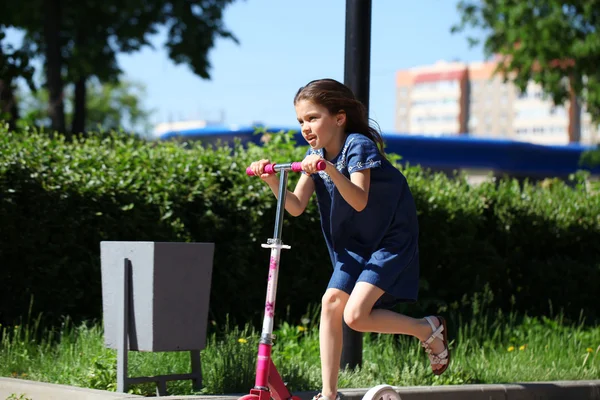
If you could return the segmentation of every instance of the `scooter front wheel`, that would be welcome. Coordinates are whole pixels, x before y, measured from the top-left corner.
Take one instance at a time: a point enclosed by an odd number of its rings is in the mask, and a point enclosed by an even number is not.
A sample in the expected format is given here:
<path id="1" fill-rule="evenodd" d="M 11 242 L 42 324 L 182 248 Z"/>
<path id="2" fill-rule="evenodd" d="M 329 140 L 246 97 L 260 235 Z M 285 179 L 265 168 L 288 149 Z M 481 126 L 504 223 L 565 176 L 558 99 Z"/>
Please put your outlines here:
<path id="1" fill-rule="evenodd" d="M 362 400 L 401 400 L 400 396 L 391 386 L 387 385 L 378 385 L 368 390 L 366 394 L 363 396 Z"/>

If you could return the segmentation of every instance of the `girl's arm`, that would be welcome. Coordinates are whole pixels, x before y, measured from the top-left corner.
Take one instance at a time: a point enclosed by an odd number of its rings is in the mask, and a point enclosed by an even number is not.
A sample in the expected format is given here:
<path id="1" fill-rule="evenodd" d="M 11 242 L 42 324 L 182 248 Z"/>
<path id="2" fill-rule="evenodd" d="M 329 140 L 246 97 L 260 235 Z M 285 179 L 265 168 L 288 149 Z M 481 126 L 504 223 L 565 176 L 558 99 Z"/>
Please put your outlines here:
<path id="1" fill-rule="evenodd" d="M 326 169 L 323 171 L 328 174 L 341 195 L 349 205 L 359 212 L 363 210 L 366 206 L 368 201 L 370 184 L 370 169 L 361 170 L 350 174 L 350 179 L 337 170 L 335 166 L 330 162 L 326 160 Z M 302 162 L 303 169 L 308 173 L 313 173 L 317 171 L 316 166 L 317 162 L 323 159 L 318 155 L 309 155 Z"/>
<path id="2" fill-rule="evenodd" d="M 306 208 L 311 197 L 315 189 L 314 183 L 308 174 L 301 174 L 298 182 L 293 192 L 287 190 L 285 208 L 292 216 L 298 216 L 302 214 Z M 265 180 L 271 189 L 277 199 L 279 192 L 279 179 L 275 180 Z"/>
<path id="3" fill-rule="evenodd" d="M 330 177 L 341 195 L 351 207 L 352 207 L 358 212 L 362 211 L 366 206 L 368 201 L 370 184 L 370 169 L 366 169 L 351 173 L 349 179 L 336 169 L 334 165 L 328 162 L 325 171 Z"/>

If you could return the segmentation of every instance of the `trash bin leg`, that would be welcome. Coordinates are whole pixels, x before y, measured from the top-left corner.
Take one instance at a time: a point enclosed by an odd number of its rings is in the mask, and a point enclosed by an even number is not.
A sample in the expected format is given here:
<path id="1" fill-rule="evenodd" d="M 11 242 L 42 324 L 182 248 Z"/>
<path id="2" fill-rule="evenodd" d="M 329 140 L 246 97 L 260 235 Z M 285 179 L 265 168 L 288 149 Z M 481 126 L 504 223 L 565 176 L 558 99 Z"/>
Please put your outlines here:
<path id="1" fill-rule="evenodd" d="M 202 374 L 201 363 L 200 350 L 190 350 L 191 364 L 191 371 L 193 378 L 192 377 L 193 389 L 196 391 L 200 391 L 202 388 Z"/>
<path id="2" fill-rule="evenodd" d="M 120 319 L 119 317 L 119 334 L 117 346 L 117 392 L 125 393 L 128 388 L 128 377 L 127 373 L 128 365 L 128 355 L 129 345 L 128 341 L 129 333 L 130 290 L 131 268 L 131 261 L 125 257 L 124 261 L 123 280 L 123 303 L 121 306 L 122 314 Z"/>

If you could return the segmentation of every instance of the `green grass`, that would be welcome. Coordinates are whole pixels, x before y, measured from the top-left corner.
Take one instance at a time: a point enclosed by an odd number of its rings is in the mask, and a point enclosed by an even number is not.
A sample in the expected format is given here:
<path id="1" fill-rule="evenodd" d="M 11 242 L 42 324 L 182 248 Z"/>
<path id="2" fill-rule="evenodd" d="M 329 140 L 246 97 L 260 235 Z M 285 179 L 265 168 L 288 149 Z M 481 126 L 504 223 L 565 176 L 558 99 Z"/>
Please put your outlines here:
<path id="1" fill-rule="evenodd" d="M 343 371 L 340 376 L 340 387 L 366 387 L 382 383 L 404 386 L 477 383 L 502 383 L 536 381 L 600 379 L 600 327 L 564 321 L 560 316 L 549 318 L 519 317 L 498 312 L 494 314 L 481 314 L 464 324 L 457 316 L 453 321 L 458 328 L 452 339 L 452 365 L 440 378 L 431 374 L 425 354 L 416 339 L 403 336 L 369 334 L 364 336 L 363 365 L 361 369 Z M 74 325 L 67 322 L 54 329 L 41 329 L 34 320 L 25 326 L 1 327 L 0 375 L 107 390 L 116 390 L 116 351 L 104 348 L 101 326 Z M 207 347 L 202 353 L 204 384 L 203 394 L 245 393 L 253 386 L 258 334 L 253 328 L 221 328 L 213 326 Z M 318 328 L 312 318 L 295 325 L 284 322 L 278 326 L 276 343 L 273 352 L 275 363 L 292 390 L 317 390 L 320 386 Z M 189 353 L 146 353 L 130 352 L 129 376 L 181 373 L 189 371 Z M 193 394 L 190 381 L 175 381 L 168 384 L 170 395 Z M 153 383 L 133 386 L 129 392 L 148 395 L 156 393 Z"/>

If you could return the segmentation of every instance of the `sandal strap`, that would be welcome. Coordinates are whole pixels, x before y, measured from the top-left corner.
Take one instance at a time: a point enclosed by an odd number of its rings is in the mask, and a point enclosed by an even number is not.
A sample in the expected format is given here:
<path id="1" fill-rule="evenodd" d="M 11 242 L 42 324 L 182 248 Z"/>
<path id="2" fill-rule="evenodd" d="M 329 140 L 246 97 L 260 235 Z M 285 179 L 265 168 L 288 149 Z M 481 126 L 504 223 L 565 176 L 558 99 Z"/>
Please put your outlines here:
<path id="1" fill-rule="evenodd" d="M 448 364 L 448 352 L 449 351 L 445 350 L 443 352 L 437 355 L 436 355 L 429 353 L 429 359 L 431 364 L 442 365 Z"/>
<path id="2" fill-rule="evenodd" d="M 430 324 L 430 325 L 432 329 L 432 331 L 435 331 L 436 329 L 436 327 L 431 317 L 432 316 L 427 316 L 423 318 Z"/>
<path id="3" fill-rule="evenodd" d="M 437 338 L 443 341 L 444 339 L 442 332 L 443 332 L 444 328 L 443 324 L 439 323 L 441 324 L 436 328 L 435 325 L 432 320 L 431 317 L 427 316 L 426 315 L 425 319 L 430 325 L 433 331 L 431 335 L 426 341 L 421 344 L 427 349 L 432 342 Z"/>
<path id="4" fill-rule="evenodd" d="M 425 350 L 428 355 L 431 356 L 437 357 L 441 359 L 447 358 L 448 356 L 448 349 L 446 348 L 441 352 L 437 354 L 433 354 L 432 350 L 433 349 L 429 348 Z"/>
<path id="5" fill-rule="evenodd" d="M 446 345 L 444 350 L 438 354 L 433 354 L 433 351 L 430 345 L 435 339 L 439 339 L 444 343 L 444 338 L 443 333 L 444 327 L 442 323 L 436 328 L 434 323 L 431 317 L 428 316 L 424 318 L 428 322 L 432 329 L 432 333 L 428 339 L 424 342 L 421 342 L 422 347 L 423 347 L 428 355 L 431 364 L 442 365 L 448 364 L 449 360 L 449 351 L 447 345 Z"/>
<path id="6" fill-rule="evenodd" d="M 313 397 L 312 400 L 331 400 L 326 396 L 322 395 L 322 393 L 319 393 Z M 340 400 L 340 395 L 339 392 L 336 396 L 335 400 Z"/>

